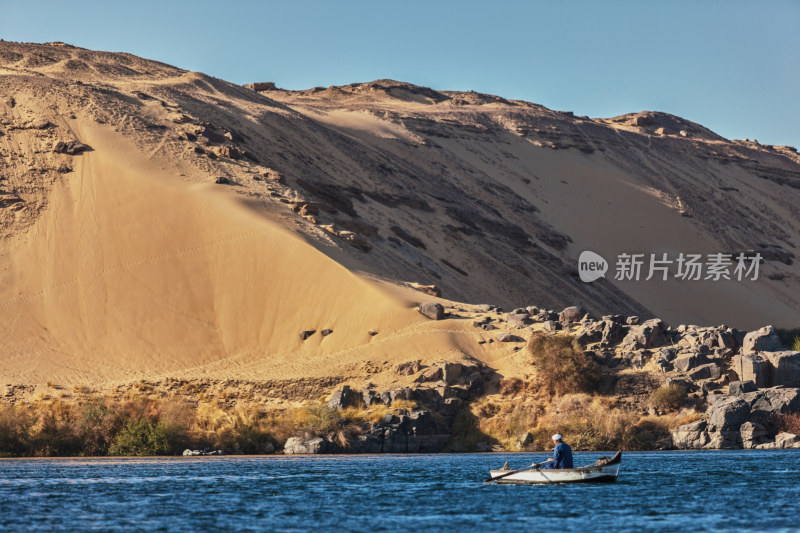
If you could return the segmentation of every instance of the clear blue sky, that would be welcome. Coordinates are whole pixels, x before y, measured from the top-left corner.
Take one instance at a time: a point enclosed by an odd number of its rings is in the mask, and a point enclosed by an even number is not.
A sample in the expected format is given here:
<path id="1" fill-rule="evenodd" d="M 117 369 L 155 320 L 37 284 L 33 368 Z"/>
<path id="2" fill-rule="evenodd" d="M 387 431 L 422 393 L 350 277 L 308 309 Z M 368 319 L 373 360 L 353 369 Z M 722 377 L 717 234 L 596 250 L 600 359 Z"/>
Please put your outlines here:
<path id="1" fill-rule="evenodd" d="M 800 0 L 730 1 L 513 1 L 395 1 L 298 0 L 251 2 L 145 0 L 132 2 L 0 0 L 0 39 L 39 42 L 59 40 L 87 48 L 128 52 L 236 82 L 274 81 L 281 87 L 295 89 L 391 78 L 442 89 L 473 90 L 536 102 L 551 108 L 602 117 L 643 110 L 666 111 L 700 123 L 729 138 L 755 138 L 763 143 L 800 145 Z"/>

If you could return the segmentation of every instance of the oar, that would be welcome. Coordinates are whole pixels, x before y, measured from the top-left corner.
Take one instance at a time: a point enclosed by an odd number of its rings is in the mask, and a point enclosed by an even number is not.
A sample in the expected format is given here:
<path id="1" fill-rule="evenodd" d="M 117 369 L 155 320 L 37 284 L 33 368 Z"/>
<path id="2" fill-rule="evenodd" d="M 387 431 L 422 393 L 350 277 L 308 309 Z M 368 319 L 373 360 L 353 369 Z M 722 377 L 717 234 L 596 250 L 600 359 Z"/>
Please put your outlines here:
<path id="1" fill-rule="evenodd" d="M 529 470 L 540 467 L 547 463 L 547 461 L 543 462 L 534 464 L 528 467 L 516 470 L 511 471 L 495 477 L 491 477 L 485 480 L 485 484 L 491 482 L 504 478 L 513 474 Z"/>

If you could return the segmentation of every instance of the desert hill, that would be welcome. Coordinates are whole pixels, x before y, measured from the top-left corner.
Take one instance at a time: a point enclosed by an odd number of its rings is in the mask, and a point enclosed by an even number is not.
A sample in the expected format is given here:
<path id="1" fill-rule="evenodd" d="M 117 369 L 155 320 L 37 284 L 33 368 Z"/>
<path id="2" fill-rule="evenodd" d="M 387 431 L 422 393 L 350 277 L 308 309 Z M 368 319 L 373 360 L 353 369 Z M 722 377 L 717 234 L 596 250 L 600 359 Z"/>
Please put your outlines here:
<path id="1" fill-rule="evenodd" d="M 597 316 L 608 313 L 655 315 L 671 322 L 723 323 L 747 329 L 766 324 L 795 326 L 800 305 L 800 273 L 794 259 L 800 233 L 800 159 L 793 149 L 724 139 L 701 126 L 668 114 L 647 112 L 606 119 L 591 119 L 490 95 L 434 90 L 392 80 L 288 92 L 264 83 L 247 88 L 131 55 L 91 51 L 61 44 L 1 43 L 0 48 L 0 313 L 3 355 L 0 372 L 6 383 L 83 382 L 99 384 L 170 375 L 194 378 L 288 379 L 330 376 L 363 378 L 366 366 L 380 383 L 380 370 L 405 361 L 476 358 L 513 375 L 516 365 L 513 346 L 486 343 L 489 334 L 462 320 L 428 321 L 412 308 L 418 302 L 435 299 L 405 286 L 404 281 L 438 285 L 455 317 L 470 318 L 473 309 L 456 301 L 512 306 L 534 304 L 556 309 L 579 303 Z M 761 280 L 747 284 L 700 282 L 623 283 L 609 278 L 585 285 L 576 278 L 577 255 L 587 248 L 610 258 L 621 252 L 680 252 L 759 251 L 765 258 Z M 74 151 L 56 143 L 81 142 Z"/>

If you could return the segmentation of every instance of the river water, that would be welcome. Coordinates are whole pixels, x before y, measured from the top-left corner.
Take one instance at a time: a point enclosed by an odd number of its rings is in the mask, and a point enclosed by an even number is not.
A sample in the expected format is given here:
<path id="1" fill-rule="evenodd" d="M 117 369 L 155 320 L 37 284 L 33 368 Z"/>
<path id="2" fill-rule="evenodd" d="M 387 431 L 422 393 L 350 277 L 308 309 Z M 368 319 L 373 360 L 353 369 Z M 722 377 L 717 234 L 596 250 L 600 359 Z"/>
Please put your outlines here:
<path id="1" fill-rule="evenodd" d="M 483 484 L 490 468 L 500 467 L 506 459 L 514 469 L 545 459 L 545 454 L 482 454 L 377 456 L 252 457 L 0 460 L 0 531 L 220 531 L 444 531 L 471 532 L 504 531 L 600 532 L 685 531 L 800 531 L 800 450 L 624 453 L 619 480 L 616 484 L 535 486 Z M 602 453 L 575 453 L 576 466 L 593 463 Z"/>

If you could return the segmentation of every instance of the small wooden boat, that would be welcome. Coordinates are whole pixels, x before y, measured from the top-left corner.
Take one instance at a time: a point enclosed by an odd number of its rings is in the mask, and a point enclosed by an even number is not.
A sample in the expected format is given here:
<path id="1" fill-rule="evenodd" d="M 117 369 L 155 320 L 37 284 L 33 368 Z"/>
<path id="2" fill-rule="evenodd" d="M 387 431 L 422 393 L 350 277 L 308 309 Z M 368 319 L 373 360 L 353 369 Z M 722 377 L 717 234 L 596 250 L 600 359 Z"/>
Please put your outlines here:
<path id="1" fill-rule="evenodd" d="M 621 452 L 617 451 L 612 458 L 601 458 L 593 465 L 568 469 L 541 469 L 537 467 L 531 467 L 518 470 L 498 469 L 489 471 L 491 476 L 486 482 L 495 482 L 501 484 L 537 484 L 560 483 L 587 483 L 616 482 L 621 462 Z"/>

